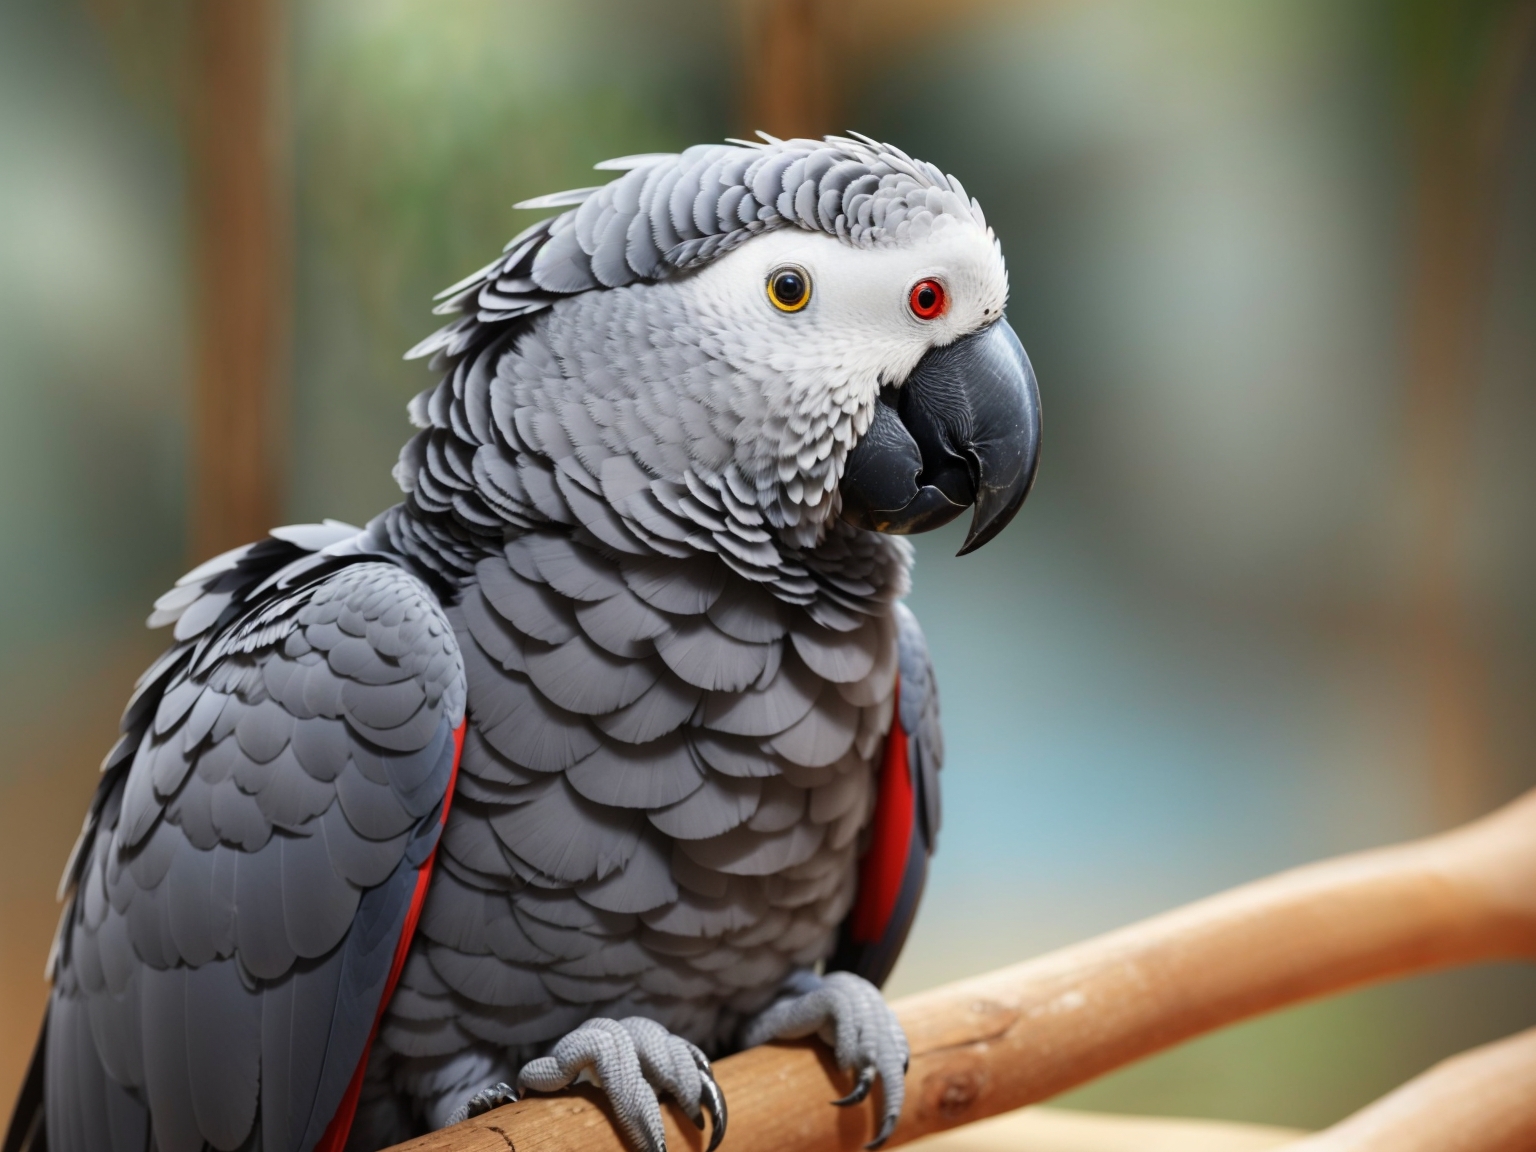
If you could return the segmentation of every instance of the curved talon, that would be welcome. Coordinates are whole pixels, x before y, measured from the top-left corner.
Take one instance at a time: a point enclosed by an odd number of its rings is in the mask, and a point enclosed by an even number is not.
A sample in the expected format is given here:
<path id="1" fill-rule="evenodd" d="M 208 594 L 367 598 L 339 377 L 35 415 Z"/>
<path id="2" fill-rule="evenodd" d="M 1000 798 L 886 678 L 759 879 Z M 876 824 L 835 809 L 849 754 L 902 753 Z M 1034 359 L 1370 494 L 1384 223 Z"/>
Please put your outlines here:
<path id="1" fill-rule="evenodd" d="M 880 1148 L 886 1141 L 894 1130 L 898 1119 L 896 1115 L 887 1114 L 875 1138 L 863 1147 L 870 1152 Z"/>
<path id="2" fill-rule="evenodd" d="M 805 970 L 787 979 L 779 999 L 752 1019 L 742 1034 L 748 1047 L 773 1039 L 794 1039 L 815 1034 L 831 1047 L 836 1067 L 858 1073 L 849 1094 L 831 1103 L 843 1107 L 855 1105 L 869 1098 L 876 1081 L 880 1082 L 883 1101 L 871 1150 L 884 1144 L 897 1126 L 905 1098 L 910 1049 L 903 1029 L 876 987 L 854 973 L 837 970 L 820 976 Z"/>
<path id="3" fill-rule="evenodd" d="M 449 1126 L 463 1122 L 470 1118 L 481 1115 L 503 1105 L 517 1102 L 519 1097 L 516 1091 L 504 1082 L 499 1082 L 474 1094 L 450 1114 L 447 1120 Z"/>
<path id="4" fill-rule="evenodd" d="M 842 1107 L 855 1105 L 866 1099 L 870 1092 L 877 1074 L 875 1068 L 871 1065 L 863 1068 L 860 1072 L 857 1080 L 851 1091 L 844 1097 L 831 1101 L 834 1105 Z"/>
<path id="5" fill-rule="evenodd" d="M 725 1135 L 728 1117 L 724 1095 L 714 1078 L 707 1061 L 700 1068 L 702 1093 L 705 1097 L 705 1105 L 711 1114 L 712 1128 L 710 1139 L 705 1152 L 715 1152 Z M 700 1126 L 701 1131 L 703 1126 L 701 1121 Z"/>

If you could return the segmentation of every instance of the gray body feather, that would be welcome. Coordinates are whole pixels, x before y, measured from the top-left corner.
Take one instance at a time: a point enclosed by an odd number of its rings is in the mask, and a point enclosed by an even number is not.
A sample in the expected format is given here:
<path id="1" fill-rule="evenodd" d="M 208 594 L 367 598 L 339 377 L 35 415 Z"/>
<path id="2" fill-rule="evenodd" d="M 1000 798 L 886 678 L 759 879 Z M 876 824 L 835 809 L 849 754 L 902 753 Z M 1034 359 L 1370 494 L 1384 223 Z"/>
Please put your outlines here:
<path id="1" fill-rule="evenodd" d="M 834 473 L 787 477 L 781 460 L 741 455 L 764 417 L 722 356 L 698 339 L 667 278 L 773 227 L 814 228 L 867 247 L 919 235 L 942 213 L 980 215 L 954 180 L 881 144 L 793 141 L 768 147 L 719 147 L 636 161 L 619 181 L 543 205 L 580 205 L 523 233 L 501 259 L 451 293 L 446 309 L 467 314 L 417 350 L 437 353 L 447 375 L 410 406 L 418 428 L 395 470 L 406 499 L 361 531 L 300 527 L 199 568 L 159 603 L 153 624 L 175 623 L 176 645 L 142 679 L 67 880 L 74 893 L 60 933 L 46 1043 L 48 1142 L 58 1152 L 312 1149 L 367 1044 L 412 870 L 436 846 L 434 879 L 399 984 L 380 1023 L 349 1148 L 376 1148 L 442 1122 L 467 1093 L 504 1078 L 590 1018 L 646 1017 L 715 1054 L 738 1044 L 743 1023 L 829 953 L 857 892 L 857 865 L 902 674 L 901 709 L 920 756 L 926 844 L 937 827 L 938 710 L 920 632 L 898 601 L 908 588 L 909 546 L 826 516 Z M 451 813 L 436 839 L 454 727 L 469 720 Z"/>
<path id="2" fill-rule="evenodd" d="M 584 1018 L 645 1016 L 716 1054 L 736 1044 L 743 1022 L 769 1005 L 791 973 L 827 958 L 857 892 L 857 860 L 875 800 L 875 767 L 890 729 L 899 669 L 907 668 L 902 703 L 922 755 L 924 822 L 937 827 L 938 709 L 919 628 L 901 605 L 911 555 L 905 542 L 833 523 L 807 548 L 780 531 L 790 514 L 771 487 L 748 483 L 714 447 L 738 437 L 737 417 L 713 401 L 724 367 L 669 333 L 687 325 L 655 323 L 670 286 L 660 283 L 641 301 L 625 289 L 571 297 L 465 356 L 411 410 L 423 428 L 396 470 L 409 499 L 371 526 L 377 545 L 454 561 L 462 592 L 449 612 L 465 653 L 470 728 L 457 796 L 415 952 L 382 1027 L 370 1095 L 400 1127 L 372 1126 L 370 1139 L 409 1134 L 392 1094 L 404 1090 L 440 1120 L 467 1091 L 513 1074 Z M 634 330 L 648 324 L 646 357 L 631 354 Z"/>

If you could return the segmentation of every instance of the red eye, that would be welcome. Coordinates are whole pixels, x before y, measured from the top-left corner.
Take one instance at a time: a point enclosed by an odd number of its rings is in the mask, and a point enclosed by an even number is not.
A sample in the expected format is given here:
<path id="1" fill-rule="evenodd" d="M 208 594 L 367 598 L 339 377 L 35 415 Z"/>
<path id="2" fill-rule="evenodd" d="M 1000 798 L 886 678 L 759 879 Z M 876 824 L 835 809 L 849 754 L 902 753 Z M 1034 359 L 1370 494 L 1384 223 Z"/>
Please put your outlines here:
<path id="1" fill-rule="evenodd" d="M 933 320 L 946 310 L 947 300 L 943 286 L 937 281 L 929 279 L 921 281 L 912 288 L 909 299 L 911 310 L 920 320 Z"/>

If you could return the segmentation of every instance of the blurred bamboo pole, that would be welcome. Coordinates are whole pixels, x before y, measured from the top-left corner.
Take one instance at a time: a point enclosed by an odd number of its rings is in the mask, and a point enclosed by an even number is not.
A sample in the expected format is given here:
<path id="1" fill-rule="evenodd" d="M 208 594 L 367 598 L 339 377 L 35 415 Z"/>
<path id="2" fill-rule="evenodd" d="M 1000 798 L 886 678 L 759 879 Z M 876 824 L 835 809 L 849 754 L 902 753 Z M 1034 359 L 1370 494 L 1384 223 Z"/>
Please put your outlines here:
<path id="1" fill-rule="evenodd" d="M 907 1102 L 890 1146 L 1041 1101 L 1135 1060 L 1241 1019 L 1362 984 L 1417 972 L 1498 959 L 1536 956 L 1536 791 L 1498 812 L 1450 833 L 1395 847 L 1350 855 L 1277 875 L 1028 962 L 906 998 L 893 1004 L 912 1044 Z M 736 1152 L 853 1152 L 876 1131 L 878 1092 L 856 1107 L 832 1108 L 827 1102 L 847 1092 L 852 1077 L 836 1069 L 825 1045 L 804 1042 L 757 1047 L 717 1062 L 714 1071 L 730 1105 L 729 1146 Z M 628 1152 L 598 1093 L 585 1089 L 524 1100 L 398 1147 L 403 1152 Z M 668 1148 L 699 1150 L 705 1138 L 673 1106 L 664 1109 Z M 1536 1116 L 1536 1092 L 1525 1092 L 1510 1106 L 1510 1115 Z M 1474 1152 L 1500 1147 L 1469 1142 L 1434 1147 Z"/>
<path id="2" fill-rule="evenodd" d="M 783 138 L 802 136 L 815 138 L 841 129 L 840 118 L 842 93 L 836 81 L 835 57 L 839 44 L 844 0 L 747 0 L 743 8 L 745 133 L 761 130 Z"/>
<path id="3" fill-rule="evenodd" d="M 197 560 L 263 536 L 279 516 L 286 361 L 290 289 L 289 214 L 285 191 L 286 147 L 279 65 L 285 25 L 283 0 L 199 0 L 191 6 L 188 129 L 193 221 L 194 359 L 190 547 Z"/>
<path id="4" fill-rule="evenodd" d="M 1442 825 L 1456 824 L 1487 803 L 1497 782 L 1490 778 L 1496 764 L 1487 694 L 1491 686 L 1486 648 L 1468 606 L 1464 531 L 1472 501 L 1471 457 L 1480 352 L 1510 146 L 1510 116 L 1536 28 L 1536 3 L 1522 0 L 1496 11 L 1485 57 L 1468 92 L 1460 74 L 1475 9 L 1448 2 L 1416 6 L 1411 17 L 1410 100 L 1415 172 L 1408 308 L 1408 371 L 1405 415 L 1407 491 L 1415 513 L 1409 634 L 1426 716 L 1426 742 L 1438 814 Z"/>
<path id="5" fill-rule="evenodd" d="M 741 132 L 748 135 L 759 130 L 784 138 L 799 136 L 814 138 L 859 127 L 848 122 L 849 100 L 870 69 L 891 67 L 892 59 L 940 31 L 954 33 L 983 9 L 1020 8 L 1025 0 L 948 0 L 943 5 L 920 0 L 739 0 L 742 46 Z"/>

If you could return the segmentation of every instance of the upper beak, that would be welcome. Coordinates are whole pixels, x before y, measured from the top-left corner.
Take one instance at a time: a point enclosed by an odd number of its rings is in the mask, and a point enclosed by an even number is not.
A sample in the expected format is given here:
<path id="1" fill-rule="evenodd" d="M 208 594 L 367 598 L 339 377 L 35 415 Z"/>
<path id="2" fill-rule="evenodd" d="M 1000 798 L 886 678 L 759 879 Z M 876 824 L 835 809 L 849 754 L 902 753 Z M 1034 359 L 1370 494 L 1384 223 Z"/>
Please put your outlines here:
<path id="1" fill-rule="evenodd" d="M 1037 383 L 1027 355 L 1007 321 L 1000 320 L 945 347 L 929 350 L 903 385 L 883 390 L 870 429 L 849 453 L 840 487 L 844 519 L 858 527 L 904 535 L 938 528 L 974 504 L 972 524 L 958 555 L 974 551 L 998 534 L 1012 519 L 1032 486 L 1039 458 L 1040 404 Z"/>

